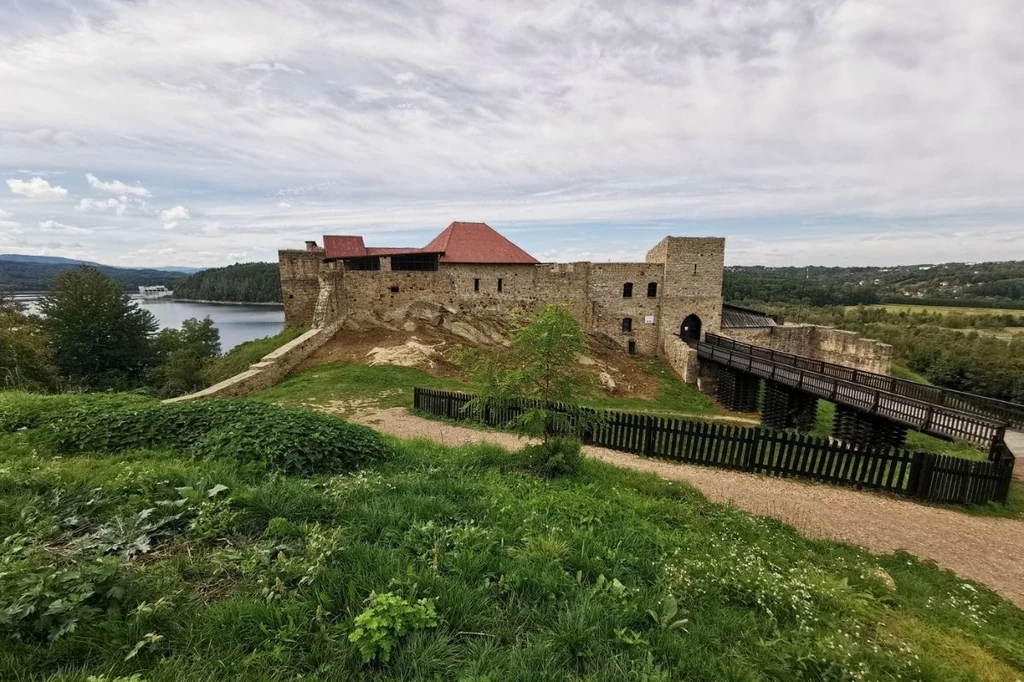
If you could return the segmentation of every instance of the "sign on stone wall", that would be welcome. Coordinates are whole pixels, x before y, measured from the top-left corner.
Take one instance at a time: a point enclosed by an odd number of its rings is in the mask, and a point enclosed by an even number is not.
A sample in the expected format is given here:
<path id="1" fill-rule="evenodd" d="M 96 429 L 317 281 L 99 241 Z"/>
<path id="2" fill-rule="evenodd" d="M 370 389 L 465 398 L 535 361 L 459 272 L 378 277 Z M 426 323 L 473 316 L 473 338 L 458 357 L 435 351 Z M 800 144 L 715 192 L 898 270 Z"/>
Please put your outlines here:
<path id="1" fill-rule="evenodd" d="M 653 316 L 645 316 L 645 321 L 644 319 L 645 324 L 651 325 L 655 324 L 655 317 Z"/>

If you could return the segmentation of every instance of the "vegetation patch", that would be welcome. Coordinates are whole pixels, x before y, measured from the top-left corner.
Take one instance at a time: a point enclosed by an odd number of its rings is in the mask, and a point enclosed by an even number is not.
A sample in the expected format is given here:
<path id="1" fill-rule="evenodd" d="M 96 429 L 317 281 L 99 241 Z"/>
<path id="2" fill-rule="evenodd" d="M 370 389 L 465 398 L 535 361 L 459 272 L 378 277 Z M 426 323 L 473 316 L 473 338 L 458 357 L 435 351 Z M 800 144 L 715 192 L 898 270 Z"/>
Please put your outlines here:
<path id="1" fill-rule="evenodd" d="M 239 344 L 224 355 L 213 359 L 206 364 L 202 371 L 202 375 L 208 385 L 213 385 L 247 370 L 251 364 L 259 362 L 262 358 L 305 333 L 309 328 L 298 328 L 286 329 L 274 336 L 257 339 Z"/>
<path id="2" fill-rule="evenodd" d="M 1024 670 L 1024 613 L 983 587 L 904 554 L 878 556 L 841 544 L 807 540 L 782 524 L 709 503 L 689 487 L 584 459 L 575 476 L 549 479 L 524 471 L 526 455 L 483 445 L 451 449 L 423 441 L 391 443 L 396 456 L 356 471 L 303 478 L 242 466 L 230 459 L 198 461 L 185 449 L 90 451 L 87 457 L 61 457 L 23 432 L 0 437 L 0 679 L 82 682 L 90 678 L 158 682 L 322 679 L 417 680 L 919 680 L 927 681 L 1016 679 Z"/>
<path id="3" fill-rule="evenodd" d="M 37 440 L 59 453 L 117 452 L 150 448 L 172 448 L 202 457 L 227 458 L 240 463 L 254 463 L 287 473 L 304 474 L 347 470 L 387 457 L 388 449 L 377 433 L 368 428 L 309 411 L 244 400 L 209 400 L 165 405 L 155 401 L 121 404 L 109 399 L 87 400 L 49 420 L 38 433 Z M 40 403 L 43 409 L 52 414 L 45 398 Z"/>

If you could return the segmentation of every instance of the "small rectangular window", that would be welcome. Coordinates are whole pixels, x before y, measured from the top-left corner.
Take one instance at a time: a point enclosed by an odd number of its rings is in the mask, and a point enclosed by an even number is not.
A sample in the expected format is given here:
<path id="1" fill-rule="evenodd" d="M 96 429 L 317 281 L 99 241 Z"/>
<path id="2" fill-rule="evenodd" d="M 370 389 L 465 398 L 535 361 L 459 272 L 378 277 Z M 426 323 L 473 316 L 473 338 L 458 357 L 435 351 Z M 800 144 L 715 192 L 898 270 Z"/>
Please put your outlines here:
<path id="1" fill-rule="evenodd" d="M 479 292 L 480 288 L 480 282 L 479 278 L 475 278 L 474 281 L 474 290 L 475 292 Z"/>
<path id="2" fill-rule="evenodd" d="M 623 318 L 622 323 L 622 330 L 624 333 L 628 333 L 632 331 L 632 318 Z"/>
<path id="3" fill-rule="evenodd" d="M 623 285 L 623 298 L 631 298 L 633 294 L 633 284 L 628 282 Z"/>
<path id="4" fill-rule="evenodd" d="M 658 285 L 655 281 L 648 284 L 647 291 L 647 298 L 657 298 L 657 291 Z"/>
<path id="5" fill-rule="evenodd" d="M 693 267 L 693 275 L 697 275 L 697 264 L 695 263 Z"/>
<path id="6" fill-rule="evenodd" d="M 497 281 L 497 291 L 502 293 L 503 289 L 503 279 L 499 278 Z"/>
<path id="7" fill-rule="evenodd" d="M 628 340 L 628 352 L 631 356 L 632 355 L 636 353 L 636 341 L 632 340 Z"/>
<path id="8" fill-rule="evenodd" d="M 391 286 L 390 289 L 390 293 L 395 294 L 395 293 L 399 293 L 399 287 L 397 286 Z"/>

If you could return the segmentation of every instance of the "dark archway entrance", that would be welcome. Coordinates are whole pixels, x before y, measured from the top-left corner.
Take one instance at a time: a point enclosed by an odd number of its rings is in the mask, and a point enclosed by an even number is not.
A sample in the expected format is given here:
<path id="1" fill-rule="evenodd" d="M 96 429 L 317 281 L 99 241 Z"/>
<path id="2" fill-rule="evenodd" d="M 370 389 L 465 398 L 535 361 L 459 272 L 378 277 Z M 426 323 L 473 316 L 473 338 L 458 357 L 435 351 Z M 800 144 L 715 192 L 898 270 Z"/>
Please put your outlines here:
<path id="1" fill-rule="evenodd" d="M 690 314 L 682 322 L 679 335 L 685 341 L 699 341 L 701 337 L 701 330 L 702 324 L 700 318 L 695 314 Z"/>

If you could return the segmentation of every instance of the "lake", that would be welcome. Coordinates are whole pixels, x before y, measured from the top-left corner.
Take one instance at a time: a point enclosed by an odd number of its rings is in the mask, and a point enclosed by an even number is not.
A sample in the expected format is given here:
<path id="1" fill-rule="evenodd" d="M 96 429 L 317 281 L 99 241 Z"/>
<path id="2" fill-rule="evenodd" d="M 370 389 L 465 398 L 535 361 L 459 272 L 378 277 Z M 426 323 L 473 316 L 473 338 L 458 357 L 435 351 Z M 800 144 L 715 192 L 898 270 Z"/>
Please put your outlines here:
<path id="1" fill-rule="evenodd" d="M 179 328 L 184 320 L 191 318 L 201 319 L 209 317 L 220 334 L 222 352 L 226 352 L 244 342 L 263 337 L 272 336 L 282 331 L 284 323 L 283 305 L 256 305 L 188 302 L 165 299 L 135 299 L 138 305 L 152 313 L 162 329 L 168 327 Z M 16 297 L 28 305 L 29 309 L 34 311 L 36 300 Z"/>

